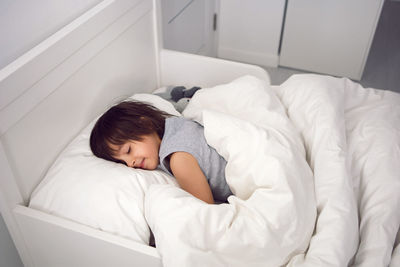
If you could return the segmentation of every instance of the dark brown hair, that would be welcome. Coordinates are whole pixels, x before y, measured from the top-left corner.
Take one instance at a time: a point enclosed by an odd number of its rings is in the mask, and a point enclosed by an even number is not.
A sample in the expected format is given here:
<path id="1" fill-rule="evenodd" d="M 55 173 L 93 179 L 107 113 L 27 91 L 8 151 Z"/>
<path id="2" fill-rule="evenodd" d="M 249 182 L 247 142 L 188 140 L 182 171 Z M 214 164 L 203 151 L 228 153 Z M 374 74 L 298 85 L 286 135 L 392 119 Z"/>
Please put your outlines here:
<path id="1" fill-rule="evenodd" d="M 135 101 L 124 101 L 112 107 L 101 116 L 97 121 L 91 133 L 90 140 L 90 148 L 95 156 L 108 160 L 116 162 L 121 162 L 113 157 L 116 151 L 112 150 L 109 144 L 117 145 L 121 145 L 128 141 L 141 141 L 144 135 L 155 133 L 162 139 L 164 134 L 165 122 L 165 118 L 169 117 L 170 115 L 146 103 Z"/>

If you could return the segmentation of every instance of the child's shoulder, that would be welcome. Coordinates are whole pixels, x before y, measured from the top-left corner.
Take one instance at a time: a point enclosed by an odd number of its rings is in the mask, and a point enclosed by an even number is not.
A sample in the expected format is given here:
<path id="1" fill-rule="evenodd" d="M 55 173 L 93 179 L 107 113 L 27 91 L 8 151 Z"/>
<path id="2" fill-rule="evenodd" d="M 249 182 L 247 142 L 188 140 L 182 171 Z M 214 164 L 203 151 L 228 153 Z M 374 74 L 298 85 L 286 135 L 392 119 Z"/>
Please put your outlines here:
<path id="1" fill-rule="evenodd" d="M 166 120 L 166 124 L 164 133 L 160 147 L 159 155 L 161 160 L 167 156 L 172 152 L 181 151 L 187 152 L 193 155 L 199 155 L 198 149 L 206 144 L 203 128 L 201 125 L 192 120 L 181 117 L 171 117 Z"/>
<path id="2" fill-rule="evenodd" d="M 202 127 L 200 124 L 195 121 L 192 120 L 181 116 L 180 117 L 176 116 L 173 116 L 166 119 L 166 124 L 167 126 L 180 127 L 189 127 L 189 128 L 193 127 L 197 128 L 198 127 Z"/>
<path id="3" fill-rule="evenodd" d="M 175 137 L 174 138 L 174 139 L 179 138 L 177 139 L 182 138 L 186 139 L 189 137 L 193 138 L 197 138 L 199 135 L 203 135 L 203 128 L 201 125 L 194 121 L 183 117 L 171 117 L 166 119 L 165 132 L 165 136 Z"/>

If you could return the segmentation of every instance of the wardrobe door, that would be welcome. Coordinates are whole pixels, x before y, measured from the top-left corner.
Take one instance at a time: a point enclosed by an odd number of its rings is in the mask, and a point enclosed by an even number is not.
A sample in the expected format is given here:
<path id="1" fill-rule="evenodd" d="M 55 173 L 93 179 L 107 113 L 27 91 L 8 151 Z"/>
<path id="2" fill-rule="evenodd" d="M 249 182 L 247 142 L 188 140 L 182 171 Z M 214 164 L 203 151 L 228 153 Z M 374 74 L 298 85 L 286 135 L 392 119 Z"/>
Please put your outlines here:
<path id="1" fill-rule="evenodd" d="M 215 0 L 209 0 L 205 1 L 201 0 L 159 0 L 161 4 L 163 43 L 164 48 L 184 52 L 209 56 L 216 56 L 216 32 L 213 27 L 214 17 L 216 6 Z"/>
<path id="2" fill-rule="evenodd" d="M 245 1 L 241 0 L 220 0 L 220 14 L 219 23 L 220 27 L 218 48 L 218 57 L 226 59 L 238 61 L 265 66 L 270 66 L 277 67 L 279 58 L 278 51 L 284 13 L 285 0 L 249 0 Z"/>
<path id="3" fill-rule="evenodd" d="M 358 80 L 361 79 L 362 74 L 369 51 L 384 0 L 326 0 L 322 1 L 318 0 L 288 0 L 285 24 L 283 33 L 279 65 L 293 68 L 340 76 L 344 76 Z"/>

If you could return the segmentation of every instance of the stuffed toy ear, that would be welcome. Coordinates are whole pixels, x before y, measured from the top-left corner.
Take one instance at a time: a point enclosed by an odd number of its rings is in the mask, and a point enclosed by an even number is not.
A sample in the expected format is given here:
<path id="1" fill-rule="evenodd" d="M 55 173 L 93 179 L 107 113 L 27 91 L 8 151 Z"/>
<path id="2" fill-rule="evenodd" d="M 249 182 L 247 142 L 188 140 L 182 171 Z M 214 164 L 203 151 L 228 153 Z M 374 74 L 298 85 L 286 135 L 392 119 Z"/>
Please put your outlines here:
<path id="1" fill-rule="evenodd" d="M 183 93 L 183 97 L 187 98 L 191 98 L 196 92 L 198 90 L 202 88 L 199 87 L 193 87 L 190 89 L 184 90 Z"/>
<path id="2" fill-rule="evenodd" d="M 191 97 L 200 89 L 202 88 L 198 87 L 193 87 L 189 89 L 187 89 L 183 86 L 167 86 L 164 92 L 155 93 L 155 95 L 157 95 L 169 101 L 173 104 L 175 108 L 178 112 L 182 112 L 186 107 L 189 102 Z"/>
<path id="3" fill-rule="evenodd" d="M 183 86 L 178 86 L 174 88 L 173 88 L 171 92 L 171 99 L 176 102 L 177 102 L 182 98 L 190 98 L 194 95 L 197 90 L 202 89 L 199 87 L 193 87 L 189 89 L 187 89 Z"/>
<path id="4" fill-rule="evenodd" d="M 164 88 L 166 89 L 161 92 L 154 93 L 154 94 L 159 96 L 166 100 L 171 100 L 171 94 L 172 90 L 176 87 L 174 86 L 168 86 Z"/>
<path id="5" fill-rule="evenodd" d="M 176 102 L 177 102 L 182 98 L 184 97 L 184 90 L 186 90 L 186 88 L 182 86 L 176 86 L 178 87 L 174 87 L 171 92 L 171 99 Z"/>

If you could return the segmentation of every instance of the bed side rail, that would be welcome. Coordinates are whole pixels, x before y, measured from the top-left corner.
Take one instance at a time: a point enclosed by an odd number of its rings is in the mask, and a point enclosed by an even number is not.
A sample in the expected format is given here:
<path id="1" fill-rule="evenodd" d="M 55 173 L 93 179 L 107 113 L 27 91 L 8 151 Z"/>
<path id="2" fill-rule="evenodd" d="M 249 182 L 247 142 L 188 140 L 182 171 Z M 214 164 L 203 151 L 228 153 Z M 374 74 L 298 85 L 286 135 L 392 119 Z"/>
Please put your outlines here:
<path id="1" fill-rule="evenodd" d="M 162 49 L 160 52 L 161 84 L 162 86 L 175 85 L 183 85 L 189 87 L 195 86 L 206 87 L 211 87 L 220 84 L 227 83 L 235 79 L 244 75 L 252 75 L 264 80 L 270 85 L 270 78 L 267 72 L 262 68 L 258 66 L 215 58 Z"/>

